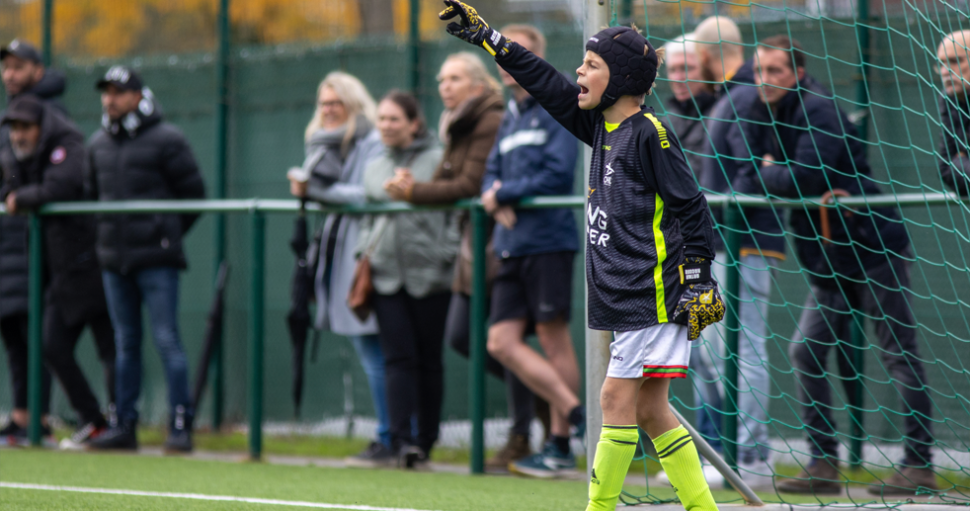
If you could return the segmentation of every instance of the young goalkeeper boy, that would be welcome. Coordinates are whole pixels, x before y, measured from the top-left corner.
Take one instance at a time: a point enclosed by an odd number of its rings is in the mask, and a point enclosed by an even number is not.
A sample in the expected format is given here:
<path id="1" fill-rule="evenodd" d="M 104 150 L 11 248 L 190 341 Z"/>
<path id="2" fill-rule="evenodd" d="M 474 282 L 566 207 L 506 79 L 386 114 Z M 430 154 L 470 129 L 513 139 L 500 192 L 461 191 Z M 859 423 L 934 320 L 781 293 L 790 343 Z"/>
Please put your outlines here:
<path id="1" fill-rule="evenodd" d="M 614 332 L 608 374 L 600 394 L 604 423 L 593 464 L 588 510 L 614 510 L 638 440 L 638 424 L 652 438 L 661 463 L 686 510 L 716 510 L 691 437 L 668 409 L 668 394 L 670 379 L 686 377 L 691 342 L 705 327 L 723 318 L 724 307 L 709 268 L 714 256 L 710 214 L 675 136 L 657 119 L 652 109 L 641 107 L 645 95 L 651 93 L 664 50 L 657 51 L 635 30 L 623 27 L 607 28 L 589 39 L 576 84 L 571 83 L 552 66 L 490 28 L 471 6 L 456 0 L 445 0 L 446 8 L 438 16 L 444 20 L 460 18 L 447 26 L 448 33 L 483 48 L 567 130 L 594 149 L 588 186 L 587 235 L 588 327 Z"/>

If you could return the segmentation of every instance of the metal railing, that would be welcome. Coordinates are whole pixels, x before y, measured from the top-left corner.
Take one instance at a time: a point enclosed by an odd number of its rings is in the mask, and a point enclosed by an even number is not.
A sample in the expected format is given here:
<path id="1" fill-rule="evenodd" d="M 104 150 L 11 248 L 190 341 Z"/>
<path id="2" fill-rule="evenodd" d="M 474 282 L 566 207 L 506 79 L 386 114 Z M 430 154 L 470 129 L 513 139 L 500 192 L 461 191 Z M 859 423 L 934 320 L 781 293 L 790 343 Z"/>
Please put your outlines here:
<path id="1" fill-rule="evenodd" d="M 300 207 L 297 200 L 230 199 L 226 200 L 83 202 L 49 204 L 30 216 L 29 313 L 29 361 L 28 382 L 30 421 L 28 431 L 31 444 L 38 447 L 41 442 L 41 424 L 39 410 L 41 401 L 42 333 L 43 284 L 42 221 L 43 216 L 87 214 L 156 213 L 244 213 L 251 217 L 250 317 L 248 339 L 249 380 L 248 412 L 249 434 L 249 454 L 254 461 L 262 457 L 264 329 L 265 214 L 296 214 Z M 307 210 L 319 213 L 367 214 L 443 210 L 468 210 L 473 227 L 473 291 L 471 299 L 469 396 L 472 426 L 470 448 L 472 473 L 484 473 L 485 368 L 487 326 L 486 321 L 485 258 L 487 215 L 478 200 L 464 200 L 452 205 L 416 206 L 405 203 L 390 203 L 340 206 L 307 205 Z M 900 206 L 938 206 L 961 203 L 953 194 L 928 194 L 877 195 L 840 198 L 829 204 L 823 204 L 820 198 L 790 200 L 740 196 L 707 195 L 710 207 L 725 208 L 726 254 L 740 254 L 741 234 L 747 230 L 740 207 L 818 208 Z M 739 330 L 737 304 L 740 280 L 738 271 L 729 271 L 725 287 L 726 309 L 725 417 L 738 415 L 738 340 Z M 523 199 L 517 207 L 529 209 L 552 208 L 582 208 L 586 204 L 583 196 L 548 196 Z M 736 420 L 727 420 L 723 426 L 725 454 L 732 467 L 736 468 Z M 725 265 L 737 268 L 736 256 L 729 255 Z M 861 415 L 853 417 L 854 428 L 861 428 Z M 587 360 L 587 366 L 607 362 Z"/>

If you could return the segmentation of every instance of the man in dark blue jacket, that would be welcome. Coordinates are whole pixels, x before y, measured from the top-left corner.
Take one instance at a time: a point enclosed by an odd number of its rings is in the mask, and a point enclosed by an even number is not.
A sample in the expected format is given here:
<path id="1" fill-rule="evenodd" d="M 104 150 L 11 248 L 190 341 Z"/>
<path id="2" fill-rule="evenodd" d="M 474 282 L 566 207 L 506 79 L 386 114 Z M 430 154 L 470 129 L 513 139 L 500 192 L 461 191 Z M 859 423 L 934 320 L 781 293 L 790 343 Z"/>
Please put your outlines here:
<path id="1" fill-rule="evenodd" d="M 738 347 L 739 369 L 738 461 L 740 475 L 754 488 L 772 489 L 773 484 L 769 455 L 768 400 L 771 390 L 766 343 L 769 334 L 768 317 L 773 271 L 785 258 L 785 243 L 780 212 L 765 208 L 743 208 L 740 253 L 726 255 L 723 207 L 713 207 L 712 212 L 718 227 L 714 240 L 719 264 L 713 265 L 715 277 L 725 284 L 729 268 L 740 272 L 739 309 L 740 322 L 746 327 L 741 330 Z M 747 147 L 729 144 L 727 134 L 740 118 L 749 116 L 754 103 L 763 108 L 757 96 L 751 60 L 744 61 L 740 31 L 733 20 L 713 15 L 700 23 L 693 36 L 705 76 L 720 82 L 716 87 L 717 101 L 707 114 L 706 130 L 710 143 L 697 176 L 702 189 L 710 193 L 730 195 L 739 191 L 735 185 L 739 161 L 751 157 Z M 699 431 L 710 439 L 713 447 L 720 450 L 720 430 L 723 426 L 723 401 L 719 375 L 724 374 L 724 324 L 719 322 L 712 331 L 696 342 L 691 354 L 691 366 L 701 378 L 694 379 Z M 720 473 L 709 471 L 708 480 L 712 486 L 719 486 Z"/>
<path id="2" fill-rule="evenodd" d="M 503 81 L 513 95 L 487 163 L 482 185 L 482 202 L 497 221 L 493 239 L 494 250 L 501 264 L 493 286 L 488 348 L 490 353 L 524 382 L 538 395 L 551 395 L 548 389 L 535 387 L 535 373 L 545 370 L 571 390 L 574 400 L 568 403 L 551 403 L 552 417 L 551 438 L 541 454 L 521 460 L 512 460 L 509 467 L 512 471 L 540 477 L 553 477 L 561 470 L 576 467 L 569 448 L 569 421 L 558 410 L 578 408 L 579 372 L 569 330 L 573 263 L 578 246 L 578 236 L 573 213 L 568 209 L 514 209 L 515 204 L 524 197 L 544 195 L 568 195 L 572 193 L 578 154 L 578 141 L 552 118 L 510 75 L 499 68 Z M 512 25 L 502 30 L 505 35 L 541 57 L 546 41 L 536 28 L 525 25 Z M 522 340 L 530 326 L 534 327 L 548 360 L 542 358 Z M 543 463 L 548 452 L 555 451 L 557 460 L 572 460 L 572 465 Z"/>
<path id="3" fill-rule="evenodd" d="M 777 487 L 779 491 L 802 493 L 841 493 L 838 454 L 840 436 L 832 416 L 830 389 L 824 365 L 829 351 L 850 339 L 854 309 L 876 319 L 875 328 L 883 364 L 903 400 L 905 456 L 895 472 L 880 485 L 869 486 L 870 494 L 897 495 L 938 488 L 930 464 L 932 402 L 926 390 L 926 381 L 917 343 L 915 320 L 908 304 L 910 242 L 897 208 L 802 208 L 793 209 L 790 219 L 798 257 L 812 284 L 789 354 L 800 388 L 800 401 L 804 403 L 803 418 L 814 460 L 795 478 L 781 481 Z M 796 198 L 838 195 L 874 195 L 880 193 L 853 125 L 829 93 L 804 73 L 805 56 L 799 44 L 786 36 L 775 36 L 760 42 L 755 62 L 756 81 L 774 124 L 742 123 L 741 129 L 732 130 L 734 143 L 747 143 L 756 156 L 763 150 L 760 170 L 749 160 L 739 172 L 751 190 L 759 187 L 771 197 Z"/>

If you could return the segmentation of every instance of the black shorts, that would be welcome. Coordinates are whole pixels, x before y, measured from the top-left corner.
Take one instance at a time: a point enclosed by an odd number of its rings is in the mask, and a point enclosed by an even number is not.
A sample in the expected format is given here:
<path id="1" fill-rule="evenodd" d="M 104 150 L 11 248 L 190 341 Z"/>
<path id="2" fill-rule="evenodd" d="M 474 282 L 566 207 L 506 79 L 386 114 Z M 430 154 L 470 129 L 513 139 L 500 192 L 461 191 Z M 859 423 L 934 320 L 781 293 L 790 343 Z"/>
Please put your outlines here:
<path id="1" fill-rule="evenodd" d="M 499 270 L 494 280 L 491 301 L 491 315 L 490 319 L 492 324 L 505 320 L 525 319 L 531 324 L 548 322 L 559 319 L 569 322 L 570 317 L 573 265 L 575 252 L 556 252 L 503 259 Z"/>

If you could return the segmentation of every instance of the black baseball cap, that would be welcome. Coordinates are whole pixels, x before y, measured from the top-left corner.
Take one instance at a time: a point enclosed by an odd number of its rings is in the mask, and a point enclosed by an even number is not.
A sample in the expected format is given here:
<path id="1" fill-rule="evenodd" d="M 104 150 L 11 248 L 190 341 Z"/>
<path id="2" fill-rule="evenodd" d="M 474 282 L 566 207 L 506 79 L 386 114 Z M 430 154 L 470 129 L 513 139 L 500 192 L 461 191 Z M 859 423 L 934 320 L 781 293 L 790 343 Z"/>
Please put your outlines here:
<path id="1" fill-rule="evenodd" d="M 103 90 L 109 85 L 113 85 L 122 90 L 140 91 L 144 87 L 140 78 L 133 70 L 125 66 L 117 65 L 111 67 L 105 74 L 103 78 L 98 81 L 96 85 L 96 89 Z"/>
<path id="2" fill-rule="evenodd" d="M 0 49 L 0 61 L 9 55 L 38 64 L 42 63 L 42 55 L 35 46 L 27 42 L 16 39 Z"/>
<path id="3" fill-rule="evenodd" d="M 4 116 L 0 122 L 0 126 L 14 122 L 23 122 L 29 124 L 40 125 L 43 118 L 45 105 L 39 99 L 32 95 L 21 95 L 14 99 L 8 106 Z"/>

